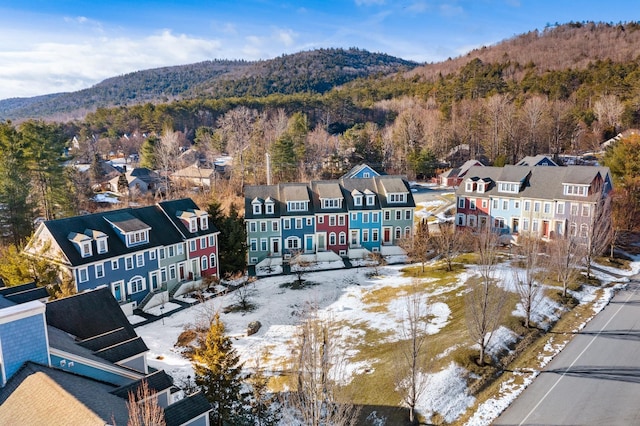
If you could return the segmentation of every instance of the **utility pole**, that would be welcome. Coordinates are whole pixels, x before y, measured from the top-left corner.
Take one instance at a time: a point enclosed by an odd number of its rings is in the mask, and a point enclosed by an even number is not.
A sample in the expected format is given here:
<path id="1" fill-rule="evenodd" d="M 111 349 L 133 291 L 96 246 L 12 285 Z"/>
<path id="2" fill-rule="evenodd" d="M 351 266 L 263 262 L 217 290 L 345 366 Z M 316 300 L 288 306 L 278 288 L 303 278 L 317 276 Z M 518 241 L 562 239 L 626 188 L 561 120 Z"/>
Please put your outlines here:
<path id="1" fill-rule="evenodd" d="M 266 173 L 267 185 L 271 185 L 271 171 L 270 154 L 268 153 L 266 153 Z"/>

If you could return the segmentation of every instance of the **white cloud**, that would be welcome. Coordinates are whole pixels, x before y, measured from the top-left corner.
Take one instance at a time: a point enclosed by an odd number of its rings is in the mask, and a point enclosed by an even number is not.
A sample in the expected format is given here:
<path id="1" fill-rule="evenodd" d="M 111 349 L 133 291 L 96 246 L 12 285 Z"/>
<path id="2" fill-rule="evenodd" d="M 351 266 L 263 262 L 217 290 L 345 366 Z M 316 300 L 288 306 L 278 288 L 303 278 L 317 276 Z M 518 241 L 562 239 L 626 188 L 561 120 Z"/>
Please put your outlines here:
<path id="1" fill-rule="evenodd" d="M 297 34 L 293 31 L 289 29 L 277 29 L 274 34 L 274 37 L 283 44 L 288 47 L 293 45 L 295 41 Z"/>

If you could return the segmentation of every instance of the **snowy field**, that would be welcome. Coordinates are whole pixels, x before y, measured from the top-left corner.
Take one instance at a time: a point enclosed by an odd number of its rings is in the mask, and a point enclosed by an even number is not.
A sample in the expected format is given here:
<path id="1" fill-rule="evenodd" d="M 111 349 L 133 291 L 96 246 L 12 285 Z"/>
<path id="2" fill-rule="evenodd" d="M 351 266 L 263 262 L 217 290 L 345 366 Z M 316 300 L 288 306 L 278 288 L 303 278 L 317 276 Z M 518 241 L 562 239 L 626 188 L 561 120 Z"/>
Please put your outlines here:
<path id="1" fill-rule="evenodd" d="M 397 298 L 389 303 L 386 310 L 367 310 L 364 297 L 374 290 L 385 287 L 402 287 L 410 284 L 412 279 L 403 277 L 400 271 L 405 265 L 380 267 L 378 277 L 368 278 L 368 268 L 357 268 L 345 270 L 306 273 L 304 279 L 317 284 L 297 291 L 280 285 L 294 281 L 295 276 L 261 278 L 253 284 L 253 294 L 250 301 L 256 305 L 255 311 L 242 313 L 221 313 L 221 317 L 245 366 L 252 367 L 255 359 L 266 351 L 269 355 L 269 366 L 263 360 L 260 364 L 268 370 L 281 368 L 291 354 L 291 346 L 298 322 L 309 305 L 317 306 L 322 314 L 350 325 L 341 332 L 342 345 L 347 359 L 356 353 L 345 343 L 362 334 L 362 325 L 398 336 L 406 305 L 403 292 L 398 291 Z M 155 323 L 140 326 L 136 330 L 149 347 L 148 362 L 151 367 L 165 370 L 174 377 L 178 385 L 185 383 L 188 375 L 193 381 L 193 371 L 190 363 L 174 346 L 180 333 L 193 324 L 201 323 L 217 311 L 222 312 L 224 307 L 237 303 L 236 295 L 229 294 L 215 298 L 186 310 L 177 312 Z M 416 407 L 417 411 L 427 416 L 437 411 L 448 423 L 457 420 L 476 400 L 467 391 L 465 377 L 467 371 L 452 362 L 446 369 L 426 375 L 427 389 Z M 513 381 L 503 384 L 499 397 L 481 404 L 468 425 L 488 425 L 538 374 L 525 374 L 517 384 Z M 436 334 L 448 323 L 451 312 L 445 303 L 429 304 L 430 313 L 429 334 Z M 543 324 L 553 318 L 558 307 L 554 301 L 544 299 L 534 314 L 533 320 Z M 500 328 L 489 352 L 498 353 L 517 337 L 507 328 Z M 355 375 L 371 369 L 372 365 L 354 362 L 348 365 L 343 382 L 347 382 Z M 498 272 L 499 280 L 504 288 L 513 290 L 512 268 L 505 264 Z M 596 288 L 585 286 L 584 290 L 572 295 L 582 301 L 594 301 Z M 600 300 L 595 301 L 594 315 L 605 306 L 613 295 L 613 289 L 609 288 Z M 475 273 L 471 267 L 458 275 L 455 287 L 463 288 L 466 278 Z M 542 368 L 562 347 L 550 346 L 540 364 Z M 251 321 L 258 321 L 263 325 L 256 334 L 247 337 L 246 330 Z M 630 276 L 639 272 L 640 262 L 633 262 L 631 271 L 615 271 Z M 611 282 L 615 278 L 606 274 L 594 272 L 602 282 Z M 452 290 L 451 285 L 446 289 L 434 290 L 434 294 Z M 132 317 L 130 322 L 135 323 L 137 318 Z M 447 356 L 448 350 L 439 357 Z M 628 281 L 624 278 L 618 282 Z"/>

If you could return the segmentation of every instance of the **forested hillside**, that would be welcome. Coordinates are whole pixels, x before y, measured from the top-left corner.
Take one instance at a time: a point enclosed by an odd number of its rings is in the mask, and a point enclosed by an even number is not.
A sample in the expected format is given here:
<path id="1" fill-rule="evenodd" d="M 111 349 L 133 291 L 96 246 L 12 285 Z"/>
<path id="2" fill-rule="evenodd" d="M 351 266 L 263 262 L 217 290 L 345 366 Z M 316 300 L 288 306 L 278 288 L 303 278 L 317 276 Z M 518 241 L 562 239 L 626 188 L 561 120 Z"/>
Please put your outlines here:
<path id="1" fill-rule="evenodd" d="M 146 102 L 161 103 L 171 100 L 204 96 L 217 99 L 229 97 L 263 96 L 275 93 L 288 94 L 301 92 L 322 93 L 356 78 L 374 75 L 379 76 L 413 68 L 419 64 L 382 54 L 356 49 L 320 49 L 280 57 L 270 60 L 250 62 L 246 61 L 215 60 L 186 65 L 144 70 L 108 79 L 90 88 L 76 92 L 55 94 L 31 98 L 9 99 L 0 102 L 0 119 L 49 118 L 64 120 L 79 118 L 99 107 L 130 106 Z"/>

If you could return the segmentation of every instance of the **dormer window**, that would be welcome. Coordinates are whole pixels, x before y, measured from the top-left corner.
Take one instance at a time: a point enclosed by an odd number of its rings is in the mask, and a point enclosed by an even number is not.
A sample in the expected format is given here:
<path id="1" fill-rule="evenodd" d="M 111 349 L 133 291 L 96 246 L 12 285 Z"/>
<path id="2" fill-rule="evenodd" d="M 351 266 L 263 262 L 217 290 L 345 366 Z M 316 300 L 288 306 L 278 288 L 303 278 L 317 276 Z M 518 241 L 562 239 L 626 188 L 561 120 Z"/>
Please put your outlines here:
<path id="1" fill-rule="evenodd" d="M 321 198 L 322 204 L 322 208 L 324 209 L 341 208 L 342 206 L 342 199 L 338 198 L 333 198 L 329 199 L 327 198 L 323 198 L 322 200 Z"/>
<path id="2" fill-rule="evenodd" d="M 288 202 L 287 203 L 287 207 L 288 211 L 292 212 L 293 211 L 307 211 L 307 209 L 308 201 L 290 201 Z"/>
<path id="3" fill-rule="evenodd" d="M 366 205 L 369 206 L 373 206 L 375 203 L 375 196 L 373 195 L 367 195 L 366 200 Z"/>
<path id="4" fill-rule="evenodd" d="M 200 228 L 203 230 L 207 230 L 208 228 L 208 215 L 203 215 L 201 216 L 200 217 Z"/>
<path id="5" fill-rule="evenodd" d="M 275 205 L 274 201 L 270 198 L 268 198 L 265 202 L 265 213 L 268 214 L 274 214 L 274 205 Z"/>
<path id="6" fill-rule="evenodd" d="M 189 231 L 193 233 L 196 232 L 197 232 L 197 218 L 191 218 L 189 221 Z"/>
<path id="7" fill-rule="evenodd" d="M 71 232 L 67 237 L 76 247 L 80 254 L 84 258 L 92 256 L 92 238 L 84 234 L 73 232 Z"/>
<path id="8" fill-rule="evenodd" d="M 92 255 L 91 243 L 89 242 L 83 242 L 81 245 L 81 253 L 82 257 L 88 257 Z"/>
<path id="9" fill-rule="evenodd" d="M 140 230 L 142 231 L 137 231 L 131 232 L 126 235 L 127 241 L 127 245 L 128 247 L 136 245 L 143 244 L 148 242 L 148 230 Z"/>
<path id="10" fill-rule="evenodd" d="M 588 190 L 589 186 L 587 185 L 564 184 L 563 185 L 563 191 L 564 195 L 576 196 L 585 197 L 588 195 Z"/>
<path id="11" fill-rule="evenodd" d="M 518 194 L 520 188 L 520 184 L 519 183 L 509 182 L 499 182 L 498 185 L 498 192 Z"/>
<path id="12" fill-rule="evenodd" d="M 406 194 L 404 193 L 390 193 L 392 194 L 388 194 L 387 198 L 389 203 L 405 203 L 406 201 Z"/>
<path id="13" fill-rule="evenodd" d="M 362 195 L 358 195 L 360 194 L 354 196 L 354 205 L 357 206 L 361 206 L 362 204 Z"/>
<path id="14" fill-rule="evenodd" d="M 474 190 L 475 182 L 471 181 L 467 181 L 465 185 L 465 191 L 468 192 L 473 192 Z"/>
<path id="15" fill-rule="evenodd" d="M 254 198 L 252 201 L 252 208 L 253 214 L 260 215 L 258 214 L 262 214 L 262 200 L 261 200 L 258 198 Z"/>
<path id="16" fill-rule="evenodd" d="M 104 238 L 100 238 L 96 240 L 97 246 L 97 250 L 98 254 L 102 254 L 107 252 L 108 251 L 107 246 L 107 239 L 105 236 Z"/>

